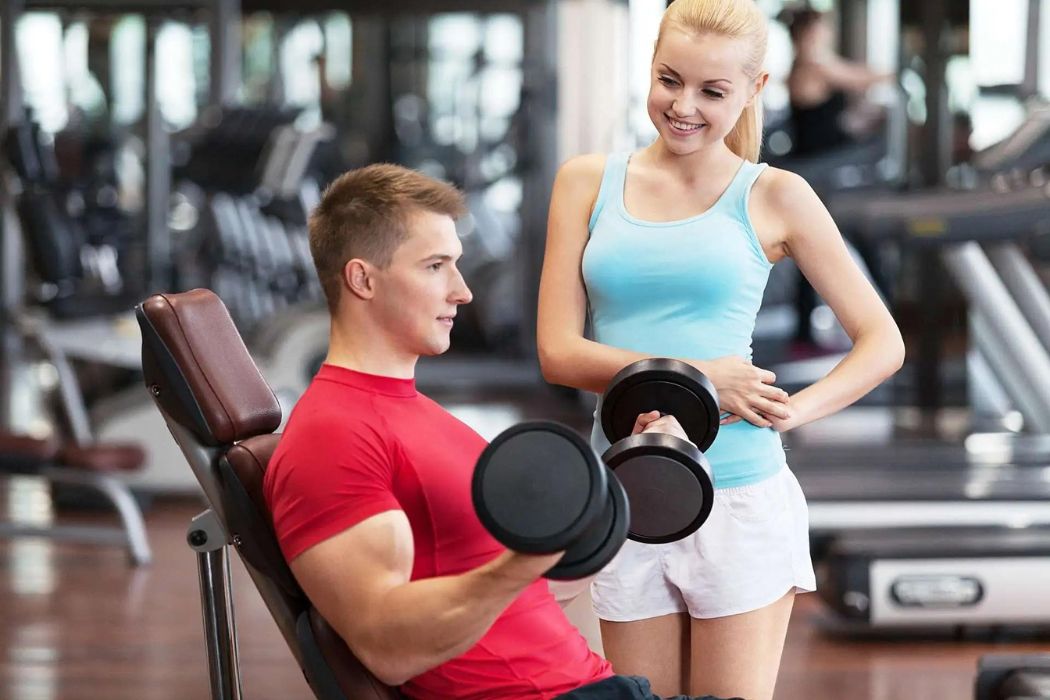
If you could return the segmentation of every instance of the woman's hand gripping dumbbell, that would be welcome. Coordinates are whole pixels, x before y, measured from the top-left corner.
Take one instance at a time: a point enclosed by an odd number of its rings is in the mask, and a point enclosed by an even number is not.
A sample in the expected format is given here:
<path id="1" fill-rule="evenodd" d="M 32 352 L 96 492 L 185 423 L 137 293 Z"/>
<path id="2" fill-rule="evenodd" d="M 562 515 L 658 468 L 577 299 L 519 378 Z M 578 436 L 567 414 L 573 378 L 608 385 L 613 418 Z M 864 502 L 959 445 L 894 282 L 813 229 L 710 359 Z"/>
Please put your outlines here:
<path id="1" fill-rule="evenodd" d="M 712 507 L 714 492 L 711 468 L 703 453 L 714 441 L 719 427 L 718 392 L 703 374 L 687 363 L 672 359 L 657 358 L 639 361 L 627 366 L 612 379 L 602 398 L 601 425 L 611 446 L 601 457 L 626 490 L 630 506 L 630 539 L 655 544 L 677 541 L 693 533 L 706 521 Z"/>

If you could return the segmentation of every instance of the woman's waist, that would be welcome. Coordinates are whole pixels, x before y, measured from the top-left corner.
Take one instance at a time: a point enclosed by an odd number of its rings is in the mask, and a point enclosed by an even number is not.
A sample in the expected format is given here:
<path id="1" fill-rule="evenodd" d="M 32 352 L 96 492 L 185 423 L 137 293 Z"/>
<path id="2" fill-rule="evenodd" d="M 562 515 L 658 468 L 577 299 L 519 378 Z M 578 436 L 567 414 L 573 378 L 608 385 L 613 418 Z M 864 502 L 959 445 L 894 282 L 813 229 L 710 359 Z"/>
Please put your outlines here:
<path id="1" fill-rule="evenodd" d="M 715 469 L 720 464 L 727 464 L 758 459 L 776 458 L 782 460 L 785 455 L 780 433 L 770 428 L 758 427 L 744 420 L 735 423 L 720 426 L 715 442 L 705 451 L 705 455 Z"/>
<path id="2" fill-rule="evenodd" d="M 735 465 L 760 461 L 785 462 L 785 454 L 780 433 L 770 428 L 762 428 L 742 420 L 735 423 L 719 426 L 715 442 L 703 453 L 714 470 L 731 468 Z M 610 446 L 600 422 L 601 401 L 597 401 L 591 437 L 592 446 L 601 454 Z"/>
<path id="3" fill-rule="evenodd" d="M 670 357 L 687 360 L 709 360 L 730 356 L 735 356 L 750 359 L 752 352 L 751 327 L 732 333 L 682 324 L 670 323 L 650 326 L 641 329 L 635 325 L 609 323 L 601 325 L 595 322 L 593 333 L 595 342 L 656 357 Z"/>
<path id="4" fill-rule="evenodd" d="M 760 428 L 744 421 L 720 427 L 718 437 L 704 454 L 710 468 L 710 473 L 716 489 L 744 486 L 759 482 L 779 471 L 786 463 L 786 455 L 778 432 L 771 429 Z M 600 455 L 610 446 L 597 420 L 592 429 L 591 444 Z"/>

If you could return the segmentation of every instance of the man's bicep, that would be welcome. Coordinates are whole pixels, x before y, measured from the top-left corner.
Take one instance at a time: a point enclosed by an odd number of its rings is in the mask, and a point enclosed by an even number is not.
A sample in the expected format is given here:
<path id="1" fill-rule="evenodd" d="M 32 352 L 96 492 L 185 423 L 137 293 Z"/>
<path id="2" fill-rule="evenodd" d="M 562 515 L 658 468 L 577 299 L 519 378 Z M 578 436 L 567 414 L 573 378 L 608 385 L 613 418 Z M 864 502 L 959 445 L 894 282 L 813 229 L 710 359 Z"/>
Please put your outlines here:
<path id="1" fill-rule="evenodd" d="M 290 562 L 291 569 L 310 601 L 352 648 L 372 631 L 382 597 L 393 588 L 410 581 L 414 555 L 412 534 L 409 522 L 403 510 L 391 510 L 373 516 L 311 547 Z"/>

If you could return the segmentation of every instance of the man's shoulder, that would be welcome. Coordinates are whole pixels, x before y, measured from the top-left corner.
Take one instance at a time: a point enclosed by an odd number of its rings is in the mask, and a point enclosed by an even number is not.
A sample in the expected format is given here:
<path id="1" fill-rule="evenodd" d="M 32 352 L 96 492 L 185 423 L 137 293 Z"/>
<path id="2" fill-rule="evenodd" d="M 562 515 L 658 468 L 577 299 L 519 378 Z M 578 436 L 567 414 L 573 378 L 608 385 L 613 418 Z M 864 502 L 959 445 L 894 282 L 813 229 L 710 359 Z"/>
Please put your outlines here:
<path id="1" fill-rule="evenodd" d="M 340 392 L 338 396 L 331 396 L 322 388 L 318 389 L 315 382 L 302 396 L 291 411 L 280 441 L 280 447 L 286 450 L 293 447 L 313 451 L 324 451 L 339 450 L 362 441 L 373 442 L 384 442 L 389 434 L 382 413 L 378 411 L 371 396 L 364 392 Z"/>

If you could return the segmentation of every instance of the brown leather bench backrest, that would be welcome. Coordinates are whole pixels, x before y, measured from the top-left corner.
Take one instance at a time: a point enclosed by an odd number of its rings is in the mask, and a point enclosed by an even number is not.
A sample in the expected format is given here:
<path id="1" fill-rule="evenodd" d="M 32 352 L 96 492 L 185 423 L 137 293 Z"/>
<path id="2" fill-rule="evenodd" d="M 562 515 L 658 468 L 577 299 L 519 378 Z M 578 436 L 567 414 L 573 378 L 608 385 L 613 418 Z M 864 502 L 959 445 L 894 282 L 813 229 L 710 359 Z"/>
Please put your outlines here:
<path id="1" fill-rule="evenodd" d="M 353 656 L 347 646 L 312 607 L 292 575 L 279 549 L 262 491 L 263 475 L 280 437 L 272 433 L 281 424 L 281 406 L 251 358 L 222 301 L 210 290 L 198 289 L 183 293 L 153 295 L 136 309 L 143 337 L 143 366 L 145 383 L 165 416 L 184 430 L 173 432 L 187 456 L 206 455 L 212 467 L 193 469 L 212 505 L 253 576 L 266 603 L 300 663 L 315 695 L 322 700 L 395 700 L 397 691 L 380 683 Z M 265 577 L 264 586 L 255 575 Z"/>

